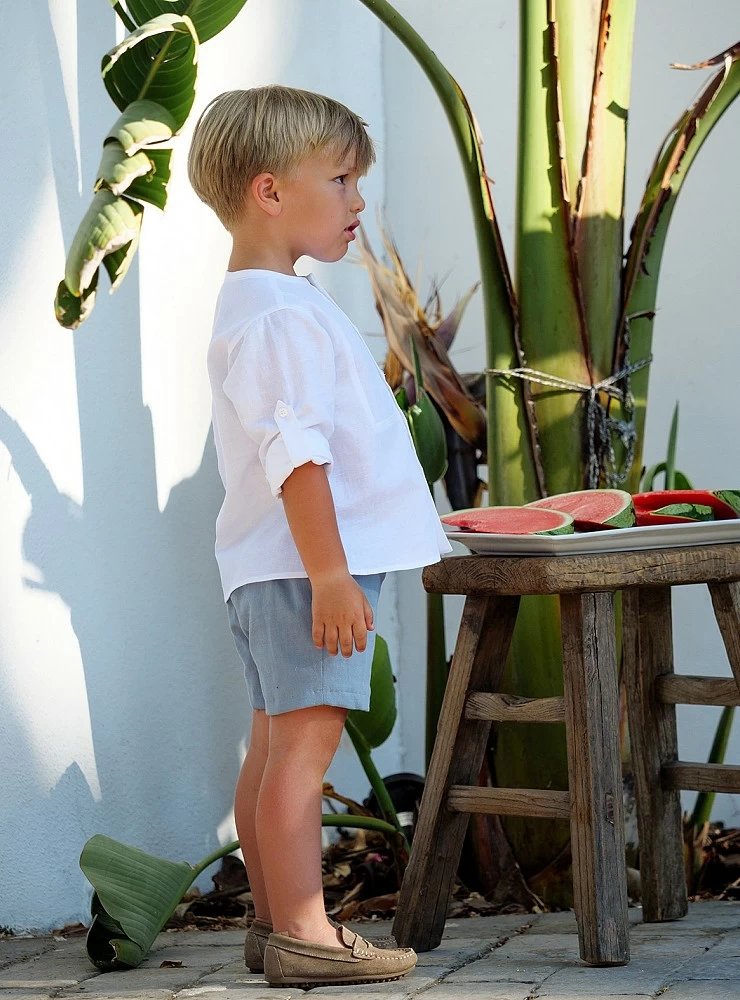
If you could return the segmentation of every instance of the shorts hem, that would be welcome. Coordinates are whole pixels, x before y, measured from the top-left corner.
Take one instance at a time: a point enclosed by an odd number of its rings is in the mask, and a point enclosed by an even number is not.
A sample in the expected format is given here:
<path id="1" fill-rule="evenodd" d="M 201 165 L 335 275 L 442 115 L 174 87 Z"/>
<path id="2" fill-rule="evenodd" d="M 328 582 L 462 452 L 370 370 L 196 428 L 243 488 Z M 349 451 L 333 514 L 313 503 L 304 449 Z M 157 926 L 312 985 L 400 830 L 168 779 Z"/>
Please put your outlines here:
<path id="1" fill-rule="evenodd" d="M 365 698 L 360 698 L 356 693 L 348 692 L 325 691 L 322 695 L 315 700 L 308 699 L 297 699 L 293 702 L 281 703 L 275 706 L 268 706 L 265 710 L 267 715 L 283 714 L 287 712 L 322 705 L 345 708 L 349 710 L 369 711 L 369 695 Z"/>

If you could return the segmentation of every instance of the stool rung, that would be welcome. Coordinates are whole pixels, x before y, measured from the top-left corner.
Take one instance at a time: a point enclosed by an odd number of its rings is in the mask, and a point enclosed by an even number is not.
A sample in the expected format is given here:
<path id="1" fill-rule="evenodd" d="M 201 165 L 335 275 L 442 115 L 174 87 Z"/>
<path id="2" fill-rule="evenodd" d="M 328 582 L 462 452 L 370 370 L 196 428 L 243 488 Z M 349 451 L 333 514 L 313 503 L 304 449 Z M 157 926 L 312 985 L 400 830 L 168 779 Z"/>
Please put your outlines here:
<path id="1" fill-rule="evenodd" d="M 727 706 L 740 705 L 740 690 L 734 678 L 723 678 L 668 674 L 656 678 L 656 694 L 659 701 L 664 704 L 686 704 Z"/>
<path id="2" fill-rule="evenodd" d="M 675 761 L 664 764 L 661 770 L 662 787 L 670 789 L 723 792 L 735 793 L 740 791 L 740 766 Z"/>
<path id="3" fill-rule="evenodd" d="M 459 785 L 451 785 L 448 792 L 447 807 L 449 811 L 465 813 L 482 813 L 502 815 L 569 819 L 570 815 L 570 797 L 568 791 L 556 791 L 536 789 L 520 789 Z"/>
<path id="4" fill-rule="evenodd" d="M 502 722 L 521 722 L 556 723 L 565 721 L 564 699 L 560 697 L 538 698 L 524 698 L 506 694 L 482 692 L 473 692 L 466 699 L 465 714 L 466 719 Z"/>

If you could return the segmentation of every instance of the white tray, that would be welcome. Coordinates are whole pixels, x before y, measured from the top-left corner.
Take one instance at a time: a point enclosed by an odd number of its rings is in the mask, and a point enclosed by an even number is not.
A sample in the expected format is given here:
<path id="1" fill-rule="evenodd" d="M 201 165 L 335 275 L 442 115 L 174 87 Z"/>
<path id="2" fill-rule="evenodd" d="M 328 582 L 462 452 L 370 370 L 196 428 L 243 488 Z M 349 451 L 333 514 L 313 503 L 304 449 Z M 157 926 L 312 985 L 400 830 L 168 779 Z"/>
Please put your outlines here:
<path id="1" fill-rule="evenodd" d="M 740 542 L 740 519 L 722 521 L 673 524 L 607 530 L 566 535 L 516 535 L 461 531 L 442 522 L 447 538 L 461 543 L 476 554 L 503 555 L 564 555 L 587 554 L 736 542 Z"/>

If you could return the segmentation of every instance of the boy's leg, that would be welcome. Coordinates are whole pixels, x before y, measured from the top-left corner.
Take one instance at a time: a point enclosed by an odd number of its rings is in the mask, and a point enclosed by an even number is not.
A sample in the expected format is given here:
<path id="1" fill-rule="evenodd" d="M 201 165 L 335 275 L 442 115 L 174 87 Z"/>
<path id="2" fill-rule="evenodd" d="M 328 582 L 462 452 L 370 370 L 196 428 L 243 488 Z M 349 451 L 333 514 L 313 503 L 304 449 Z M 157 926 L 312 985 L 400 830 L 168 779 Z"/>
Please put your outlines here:
<path id="1" fill-rule="evenodd" d="M 338 747 L 348 710 L 337 706 L 319 705 L 269 716 L 269 753 L 260 788 L 256 817 L 256 833 L 262 870 L 269 899 L 274 931 L 309 941 L 337 947 L 344 946 L 337 931 L 328 921 L 324 905 L 321 860 L 321 824 L 323 779 Z"/>
<path id="2" fill-rule="evenodd" d="M 268 757 L 269 741 L 269 720 L 264 710 L 254 709 L 253 714 L 249 748 L 244 760 L 236 786 L 234 808 L 236 826 L 254 904 L 256 918 L 270 922 L 271 916 L 255 832 L 255 816 L 260 786 Z"/>

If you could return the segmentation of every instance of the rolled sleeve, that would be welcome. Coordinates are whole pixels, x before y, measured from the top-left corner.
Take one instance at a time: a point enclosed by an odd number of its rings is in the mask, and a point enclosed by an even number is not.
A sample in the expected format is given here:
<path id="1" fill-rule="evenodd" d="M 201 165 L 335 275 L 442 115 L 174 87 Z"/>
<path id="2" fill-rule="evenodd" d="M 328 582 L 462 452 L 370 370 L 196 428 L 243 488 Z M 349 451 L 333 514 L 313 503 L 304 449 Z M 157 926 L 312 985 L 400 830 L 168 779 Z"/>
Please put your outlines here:
<path id="1" fill-rule="evenodd" d="M 336 378 L 333 341 L 327 330 L 308 313 L 294 307 L 285 307 L 269 312 L 251 323 L 231 348 L 227 375 L 223 385 L 224 392 L 234 406 L 245 433 L 257 444 L 259 457 L 272 494 L 276 499 L 281 497 L 283 483 L 296 468 L 310 461 L 318 465 L 327 464 L 327 475 L 334 464 L 330 443 L 334 427 L 334 409 Z"/>

